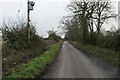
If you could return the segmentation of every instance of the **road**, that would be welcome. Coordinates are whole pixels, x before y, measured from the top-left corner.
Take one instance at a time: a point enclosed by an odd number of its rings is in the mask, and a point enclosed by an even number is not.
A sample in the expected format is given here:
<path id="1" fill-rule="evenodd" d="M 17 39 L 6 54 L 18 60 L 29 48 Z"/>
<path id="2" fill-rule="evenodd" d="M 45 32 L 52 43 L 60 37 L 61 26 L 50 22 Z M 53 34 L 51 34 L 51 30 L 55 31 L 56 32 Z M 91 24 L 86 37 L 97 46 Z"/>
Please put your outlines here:
<path id="1" fill-rule="evenodd" d="M 114 74 L 111 73 L 111 75 L 109 71 L 105 71 L 104 69 L 99 66 L 98 67 L 97 61 L 95 64 L 91 58 L 84 54 L 80 51 L 75 48 L 66 41 L 64 41 L 61 49 L 57 60 L 50 68 L 48 72 L 48 74 L 47 72 L 44 76 L 44 78 L 109 78 L 113 76 L 110 76 Z"/>

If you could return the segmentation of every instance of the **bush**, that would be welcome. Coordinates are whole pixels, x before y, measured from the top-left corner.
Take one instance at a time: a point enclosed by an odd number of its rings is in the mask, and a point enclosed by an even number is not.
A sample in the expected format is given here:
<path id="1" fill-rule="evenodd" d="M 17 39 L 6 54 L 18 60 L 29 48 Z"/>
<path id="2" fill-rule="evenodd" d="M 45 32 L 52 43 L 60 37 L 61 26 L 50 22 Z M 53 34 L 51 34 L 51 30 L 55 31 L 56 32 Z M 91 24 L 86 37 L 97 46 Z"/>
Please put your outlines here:
<path id="1" fill-rule="evenodd" d="M 3 26 L 2 30 L 3 38 L 6 43 L 5 42 L 5 47 L 13 49 L 18 50 L 29 48 L 39 47 L 43 47 L 43 43 L 44 43 L 41 37 L 39 37 L 36 33 L 35 27 L 32 25 L 30 25 L 30 43 L 28 46 L 28 37 L 27 28 L 27 24 L 25 22 L 17 23 L 16 21 L 16 24 L 11 24 L 9 25 L 5 23 Z"/>
<path id="2" fill-rule="evenodd" d="M 51 40 L 56 40 L 54 41 L 59 42 L 61 39 L 62 38 L 56 35 L 56 31 L 53 30 L 55 29 L 48 31 L 48 36 L 49 34 L 48 39 Z"/>
<path id="3" fill-rule="evenodd" d="M 3 70 L 2 68 L 3 75 L 7 75 L 7 73 L 12 71 L 12 68 L 16 67 L 16 66 L 21 64 L 24 63 L 25 63 L 29 60 L 39 56 L 47 49 L 43 39 L 38 35 L 37 34 L 34 26 L 32 25 L 30 25 L 30 44 L 28 44 L 27 26 L 25 22 L 21 21 L 22 22 L 8 23 L 4 23 L 4 24 L 1 30 L 2 30 L 2 31 L 4 42 L 2 49 L 2 61 L 3 65 L 2 63 Z"/>
<path id="4" fill-rule="evenodd" d="M 105 48 L 110 49 L 115 51 L 119 51 L 120 47 L 119 40 L 119 35 L 117 31 L 107 31 L 105 36 L 103 38 L 103 42 L 99 45 Z"/>
<path id="5" fill-rule="evenodd" d="M 54 45 L 50 46 L 49 50 L 45 52 L 40 56 L 31 60 L 28 61 L 27 64 L 22 64 L 18 66 L 11 71 L 13 72 L 8 75 L 4 76 L 3 75 L 3 80 L 9 79 L 13 79 L 14 77 L 14 79 L 19 78 L 19 79 L 24 78 L 33 78 L 41 73 L 45 71 L 46 67 L 47 69 L 49 64 L 50 65 L 55 59 L 57 55 L 59 50 L 62 43 L 63 42 L 60 42 Z"/>
<path id="6" fill-rule="evenodd" d="M 120 54 L 119 52 L 115 52 L 114 50 L 105 49 L 97 46 L 85 45 L 83 45 L 77 42 L 76 43 L 71 41 L 69 41 L 70 43 L 71 44 L 78 49 L 79 49 L 85 53 L 89 55 L 91 55 L 95 57 L 99 58 L 105 61 L 114 66 L 118 67 L 119 66 L 120 68 L 120 64 L 118 63 L 119 61 L 118 57 Z"/>

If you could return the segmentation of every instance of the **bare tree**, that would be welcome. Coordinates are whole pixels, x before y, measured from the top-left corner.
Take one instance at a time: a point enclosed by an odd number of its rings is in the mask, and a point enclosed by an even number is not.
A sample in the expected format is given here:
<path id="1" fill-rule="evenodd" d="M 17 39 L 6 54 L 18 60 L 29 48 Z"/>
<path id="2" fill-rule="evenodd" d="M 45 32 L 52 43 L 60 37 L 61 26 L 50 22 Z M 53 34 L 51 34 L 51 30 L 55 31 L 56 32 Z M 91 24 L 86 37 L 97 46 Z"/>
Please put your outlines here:
<path id="1" fill-rule="evenodd" d="M 100 32 L 100 30 L 105 21 L 112 18 L 116 17 L 116 15 L 113 10 L 112 7 L 112 3 L 110 2 L 97 2 L 96 5 L 96 7 L 93 18 L 94 20 L 95 26 L 96 24 L 97 34 L 101 33 Z"/>

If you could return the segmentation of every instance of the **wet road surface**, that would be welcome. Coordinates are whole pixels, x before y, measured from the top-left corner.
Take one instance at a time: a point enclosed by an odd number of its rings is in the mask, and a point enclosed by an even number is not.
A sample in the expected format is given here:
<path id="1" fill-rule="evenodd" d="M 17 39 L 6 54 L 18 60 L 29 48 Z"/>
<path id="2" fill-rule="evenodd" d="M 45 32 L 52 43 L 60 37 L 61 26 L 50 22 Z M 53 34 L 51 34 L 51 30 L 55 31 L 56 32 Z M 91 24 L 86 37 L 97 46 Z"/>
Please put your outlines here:
<path id="1" fill-rule="evenodd" d="M 93 63 L 91 58 L 84 54 L 80 51 L 75 48 L 66 41 L 64 41 L 58 57 L 58 58 L 51 68 L 49 69 L 48 74 L 47 72 L 44 76 L 44 78 L 109 78 L 113 76 L 107 75 L 110 73 L 106 71 L 99 66 L 95 63 Z"/>

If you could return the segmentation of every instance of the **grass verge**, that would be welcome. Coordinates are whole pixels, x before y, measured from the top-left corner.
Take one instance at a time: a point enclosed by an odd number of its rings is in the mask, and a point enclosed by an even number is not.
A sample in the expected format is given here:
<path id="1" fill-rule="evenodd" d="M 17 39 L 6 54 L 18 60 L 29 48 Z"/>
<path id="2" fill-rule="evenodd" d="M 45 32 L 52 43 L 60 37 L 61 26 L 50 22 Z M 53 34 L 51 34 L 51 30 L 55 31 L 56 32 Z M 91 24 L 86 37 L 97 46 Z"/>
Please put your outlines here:
<path id="1" fill-rule="evenodd" d="M 63 42 L 58 42 L 60 43 L 55 44 L 50 47 L 48 51 L 44 52 L 41 56 L 36 58 L 29 61 L 28 62 L 27 64 L 23 64 L 19 66 L 17 66 L 17 68 L 13 70 L 12 74 L 7 76 L 3 76 L 3 80 L 5 80 L 7 78 L 8 79 L 9 77 L 9 79 L 13 78 L 11 79 L 16 78 L 33 78 L 40 73 L 42 73 L 48 65 L 52 63 L 54 60 L 59 50 L 62 43 Z"/>
<path id="2" fill-rule="evenodd" d="M 69 41 L 69 43 L 78 49 L 85 53 L 89 55 L 92 55 L 93 56 L 101 59 L 112 65 L 116 67 L 119 67 L 120 69 L 120 65 L 119 62 L 118 64 L 119 60 L 118 56 L 120 56 L 120 53 L 116 52 L 112 50 L 101 48 L 97 46 L 87 45 L 83 45 L 77 42 Z"/>

